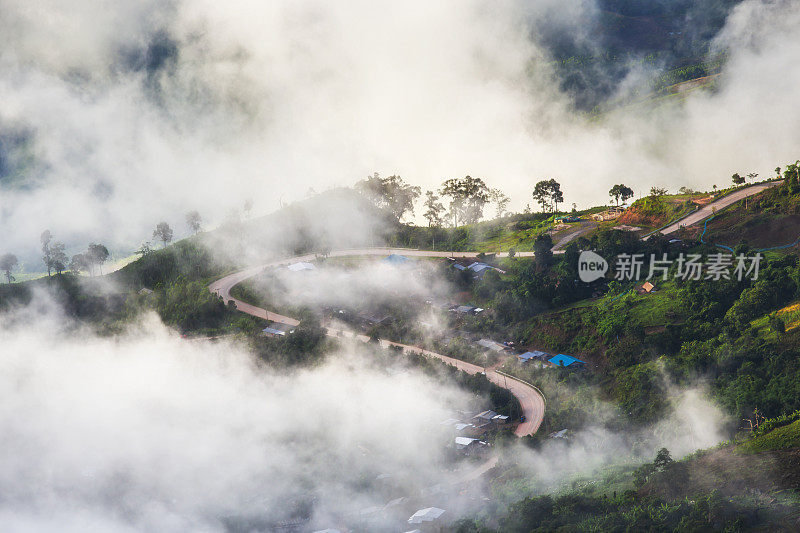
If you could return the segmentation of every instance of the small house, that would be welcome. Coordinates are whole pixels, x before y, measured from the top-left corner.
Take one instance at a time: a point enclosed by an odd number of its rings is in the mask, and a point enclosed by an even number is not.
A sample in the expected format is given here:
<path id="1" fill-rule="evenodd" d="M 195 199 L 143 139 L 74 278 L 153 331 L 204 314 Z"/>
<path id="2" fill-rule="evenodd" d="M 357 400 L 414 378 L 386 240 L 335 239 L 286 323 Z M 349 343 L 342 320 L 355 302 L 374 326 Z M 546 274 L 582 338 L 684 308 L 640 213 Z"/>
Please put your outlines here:
<path id="1" fill-rule="evenodd" d="M 644 283 L 641 287 L 638 292 L 641 294 L 648 294 L 653 292 L 657 290 L 657 289 L 650 281 Z"/>
<path id="2" fill-rule="evenodd" d="M 488 423 L 492 423 L 492 419 L 499 413 L 497 413 L 491 410 L 487 410 L 478 414 L 473 417 L 473 421 L 478 425 Z"/>
<path id="3" fill-rule="evenodd" d="M 503 345 L 490 339 L 481 339 L 476 343 L 487 351 L 501 352 L 507 348 Z"/>
<path id="4" fill-rule="evenodd" d="M 434 507 L 428 507 L 430 508 L 421 509 L 417 511 L 407 520 L 408 524 L 417 524 L 432 523 L 438 521 L 446 511 L 442 509 Z"/>
<path id="5" fill-rule="evenodd" d="M 462 305 L 454 308 L 451 310 L 460 314 L 469 314 L 476 315 L 485 310 L 478 307 L 466 305 Z"/>
<path id="6" fill-rule="evenodd" d="M 454 443 L 455 449 L 461 452 L 465 455 L 478 455 L 487 452 L 489 448 L 489 444 L 476 438 L 472 438 L 460 436 L 454 439 Z"/>
<path id="7" fill-rule="evenodd" d="M 285 324 L 274 322 L 262 329 L 262 335 L 269 337 L 280 337 L 284 336 L 288 333 L 292 333 L 294 331 L 293 327 Z"/>
<path id="8" fill-rule="evenodd" d="M 506 415 L 502 415 L 498 414 L 492 418 L 492 422 L 497 426 L 499 427 L 503 427 L 509 423 L 510 417 Z"/>
<path id="9" fill-rule="evenodd" d="M 309 262 L 297 262 L 287 266 L 288 270 L 295 272 L 311 270 L 315 270 L 316 269 L 315 265 Z"/>
<path id="10" fill-rule="evenodd" d="M 517 355 L 518 360 L 523 363 L 528 362 L 532 360 L 542 360 L 548 355 L 544 352 L 536 350 L 532 351 L 529 351 L 522 354 Z"/>
<path id="11" fill-rule="evenodd" d="M 381 260 L 383 263 L 388 264 L 395 266 L 407 265 L 411 261 L 408 257 L 401 255 L 393 253 L 386 257 Z"/>
<path id="12" fill-rule="evenodd" d="M 563 354 L 559 354 L 549 360 L 550 363 L 557 367 L 568 367 L 573 365 L 578 366 L 582 366 L 586 364 L 585 362 L 571 356 Z"/>

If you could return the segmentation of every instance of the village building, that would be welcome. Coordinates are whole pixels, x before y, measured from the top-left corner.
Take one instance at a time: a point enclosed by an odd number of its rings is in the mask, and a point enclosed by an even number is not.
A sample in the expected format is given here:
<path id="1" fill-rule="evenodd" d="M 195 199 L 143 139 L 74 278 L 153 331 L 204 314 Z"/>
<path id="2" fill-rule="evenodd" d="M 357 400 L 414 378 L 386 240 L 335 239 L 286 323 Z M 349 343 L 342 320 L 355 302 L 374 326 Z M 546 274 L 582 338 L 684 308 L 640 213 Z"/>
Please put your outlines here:
<path id="1" fill-rule="evenodd" d="M 517 355 L 518 360 L 522 363 L 529 362 L 533 360 L 542 360 L 546 358 L 548 354 L 541 351 L 535 350 L 533 351 L 529 351 L 522 354 Z"/>
<path id="2" fill-rule="evenodd" d="M 481 339 L 476 343 L 480 346 L 489 351 L 500 352 L 506 349 L 506 346 L 502 345 L 503 344 L 497 342 L 490 339 Z"/>
<path id="3" fill-rule="evenodd" d="M 583 361 L 568 355 L 563 354 L 559 354 L 549 360 L 549 363 L 557 367 L 568 367 L 572 366 L 577 367 L 581 367 L 587 364 Z"/>
<path id="4" fill-rule="evenodd" d="M 312 270 L 316 269 L 315 265 L 309 262 L 297 262 L 287 266 L 287 269 L 293 272 L 305 271 Z"/>
<path id="5" fill-rule="evenodd" d="M 275 322 L 270 322 L 268 326 L 262 329 L 262 335 L 269 337 L 280 337 L 284 336 L 288 333 L 292 333 L 294 331 L 294 327 L 286 324 Z"/>
<path id="6" fill-rule="evenodd" d="M 408 524 L 414 525 L 435 523 L 441 520 L 442 515 L 446 512 L 444 509 L 433 507 L 428 507 L 430 508 L 421 509 L 417 511 L 407 520 Z"/>

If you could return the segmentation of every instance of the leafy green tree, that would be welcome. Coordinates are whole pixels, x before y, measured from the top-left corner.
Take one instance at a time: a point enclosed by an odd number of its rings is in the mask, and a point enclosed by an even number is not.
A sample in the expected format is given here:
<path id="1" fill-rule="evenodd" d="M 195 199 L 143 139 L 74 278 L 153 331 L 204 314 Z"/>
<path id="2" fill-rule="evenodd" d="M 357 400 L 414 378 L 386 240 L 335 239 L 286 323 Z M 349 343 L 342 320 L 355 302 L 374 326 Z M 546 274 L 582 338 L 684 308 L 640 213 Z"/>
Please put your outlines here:
<path id="1" fill-rule="evenodd" d="M 666 195 L 668 191 L 667 190 L 666 188 L 662 188 L 653 186 L 650 190 L 650 196 L 654 197 L 658 197 Z"/>
<path id="2" fill-rule="evenodd" d="M 670 452 L 665 448 L 661 448 L 657 453 L 653 464 L 657 469 L 662 471 L 669 467 L 674 461 L 671 457 Z"/>
<path id="3" fill-rule="evenodd" d="M 451 198 L 450 211 L 454 227 L 466 224 L 474 224 L 482 218 L 484 206 L 489 202 L 489 189 L 481 178 L 474 178 L 468 175 L 463 178 L 452 178 L 444 181 L 440 194 Z"/>
<path id="4" fill-rule="evenodd" d="M 429 227 L 440 227 L 443 221 L 442 216 L 445 210 L 443 205 L 440 200 L 439 196 L 433 191 L 427 191 L 424 206 L 426 210 L 423 216 L 427 219 Z"/>
<path id="5" fill-rule="evenodd" d="M 778 335 L 784 334 L 786 330 L 785 322 L 779 317 L 775 314 L 771 314 L 768 319 L 769 323 L 770 329 Z"/>
<path id="6" fill-rule="evenodd" d="M 70 261 L 69 268 L 73 273 L 79 273 L 83 271 L 89 272 L 90 268 L 90 264 L 89 261 L 84 253 L 80 253 L 73 255 Z"/>
<path id="7" fill-rule="evenodd" d="M 196 234 L 200 231 L 202 222 L 202 218 L 198 211 L 194 210 L 186 213 L 186 222 L 192 231 Z"/>
<path id="8" fill-rule="evenodd" d="M 536 261 L 541 267 L 546 268 L 552 264 L 553 260 L 553 254 L 552 250 L 553 244 L 552 238 L 548 233 L 544 233 L 537 236 L 534 242 L 533 247 Z"/>
<path id="9" fill-rule="evenodd" d="M 158 239 L 162 242 L 164 247 L 172 240 L 173 236 L 173 232 L 167 222 L 161 222 L 157 224 L 156 228 L 153 233 L 153 237 Z"/>
<path id="10" fill-rule="evenodd" d="M 609 196 L 614 198 L 617 206 L 619 206 L 620 200 L 624 203 L 629 199 L 634 196 L 634 191 L 626 185 L 622 184 L 617 184 L 612 187 L 609 191 Z"/>
<path id="11" fill-rule="evenodd" d="M 491 189 L 489 192 L 489 197 L 492 203 L 494 203 L 496 207 L 496 218 L 501 218 L 505 214 L 507 206 L 510 202 L 510 198 L 504 194 L 501 190 L 497 189 Z"/>
<path id="12" fill-rule="evenodd" d="M 110 254 L 108 250 L 103 244 L 91 243 L 88 247 L 87 253 L 85 253 L 90 269 L 91 274 L 94 275 L 94 267 L 97 266 L 102 274 L 102 264 L 106 262 Z"/>
<path id="13" fill-rule="evenodd" d="M 406 213 L 414 214 L 414 203 L 421 193 L 420 187 L 408 184 L 399 175 L 393 175 L 386 178 L 381 178 L 378 172 L 355 184 L 355 189 L 377 206 L 390 211 L 397 221 L 401 220 Z"/>
<path id="14" fill-rule="evenodd" d="M 557 212 L 558 203 L 563 202 L 564 198 L 560 184 L 554 179 L 539 181 L 535 186 L 533 192 L 533 198 L 541 205 L 543 212 Z"/>
<path id="15" fill-rule="evenodd" d="M 65 252 L 65 245 L 61 242 L 54 242 L 49 248 L 50 263 L 49 267 L 56 271 L 57 274 L 61 274 L 67 267 L 68 258 Z"/>
<path id="16" fill-rule="evenodd" d="M 0 257 L 0 268 L 4 273 L 8 284 L 12 283 L 15 279 L 11 272 L 18 266 L 18 260 L 16 256 L 10 253 L 6 253 Z"/>
<path id="17" fill-rule="evenodd" d="M 52 266 L 52 261 L 50 247 L 50 243 L 52 239 L 52 235 L 49 230 L 45 230 L 40 236 L 40 240 L 42 247 L 42 254 L 43 252 L 42 260 L 46 267 L 48 272 L 48 276 L 50 276 L 53 265 Z"/>
<path id="18" fill-rule="evenodd" d="M 740 185 L 745 183 L 746 178 L 737 173 L 734 173 L 731 178 L 734 185 Z"/>

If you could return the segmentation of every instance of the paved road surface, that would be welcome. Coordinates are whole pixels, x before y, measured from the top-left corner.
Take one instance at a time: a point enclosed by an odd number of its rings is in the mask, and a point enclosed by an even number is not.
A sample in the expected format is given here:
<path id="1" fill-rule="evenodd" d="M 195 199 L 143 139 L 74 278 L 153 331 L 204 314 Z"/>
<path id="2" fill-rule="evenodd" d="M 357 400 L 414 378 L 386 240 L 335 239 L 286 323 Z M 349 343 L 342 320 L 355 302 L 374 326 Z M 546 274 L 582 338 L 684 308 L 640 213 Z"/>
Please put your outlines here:
<path id="1" fill-rule="evenodd" d="M 757 194 L 767 189 L 781 184 L 783 181 L 775 181 L 751 186 L 737 191 L 704 206 L 685 218 L 670 225 L 660 231 L 661 234 L 666 235 L 675 232 L 683 226 L 690 226 L 702 221 L 717 212 L 740 200 Z"/>
<path id="2" fill-rule="evenodd" d="M 301 261 L 310 261 L 316 257 L 312 254 L 270 262 L 234 273 L 212 283 L 208 289 L 221 296 L 226 303 L 233 301 L 239 311 L 264 319 L 291 325 L 300 324 L 296 319 L 269 311 L 238 300 L 230 295 L 231 289 L 237 284 L 258 274 L 268 268 L 278 267 Z M 545 400 L 542 394 L 532 386 L 514 378 L 503 375 L 489 368 L 486 373 L 488 380 L 510 391 L 519 401 L 526 420 L 517 427 L 514 433 L 518 436 L 531 435 L 537 431 L 543 419 L 545 408 Z M 430 257 L 474 257 L 476 252 L 443 252 L 382 248 L 368 248 L 370 249 L 342 250 L 331 252 L 330 257 L 374 255 L 385 256 L 392 253 L 401 254 L 405 256 Z M 380 340 L 382 346 L 397 346 L 406 351 L 413 351 L 437 358 L 470 374 L 482 373 L 484 368 L 418 347 L 385 340 Z M 365 335 L 353 335 L 353 333 L 328 327 L 328 335 L 338 337 L 354 337 L 365 342 L 370 339 Z M 532 256 L 534 252 L 520 252 L 518 256 Z"/>
<path id="3" fill-rule="evenodd" d="M 598 224 L 597 221 L 589 220 L 580 222 L 579 227 L 566 235 L 554 244 L 552 251 L 555 253 L 559 253 L 565 248 L 567 244 L 579 237 L 597 228 Z"/>

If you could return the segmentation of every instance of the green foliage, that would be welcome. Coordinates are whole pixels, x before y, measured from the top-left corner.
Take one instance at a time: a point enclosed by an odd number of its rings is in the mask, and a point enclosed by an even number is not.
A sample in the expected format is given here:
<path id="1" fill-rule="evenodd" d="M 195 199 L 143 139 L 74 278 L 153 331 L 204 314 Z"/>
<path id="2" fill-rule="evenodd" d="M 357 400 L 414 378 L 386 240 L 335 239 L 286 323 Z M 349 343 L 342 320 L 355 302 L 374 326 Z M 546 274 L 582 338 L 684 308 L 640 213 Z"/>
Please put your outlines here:
<path id="1" fill-rule="evenodd" d="M 800 447 L 800 419 L 789 424 L 757 436 L 738 447 L 742 451 L 752 453 Z"/>
<path id="2" fill-rule="evenodd" d="M 284 336 L 271 338 L 256 336 L 251 339 L 251 347 L 259 359 L 272 365 L 285 366 L 304 366 L 316 364 L 323 359 L 327 349 L 327 343 L 325 330 L 321 325 L 318 319 L 312 316 L 307 316 L 293 331 L 288 333 Z"/>
<path id="3" fill-rule="evenodd" d="M 188 280 L 209 280 L 214 276 L 221 274 L 225 267 L 217 264 L 209 250 L 204 246 L 198 243 L 193 239 L 185 239 L 163 249 L 146 253 L 138 260 L 124 267 L 109 276 L 115 281 L 119 281 L 123 286 L 133 290 L 137 290 L 143 287 L 153 289 L 181 278 Z"/>
<path id="4" fill-rule="evenodd" d="M 155 293 L 155 306 L 163 321 L 167 324 L 175 326 L 182 332 L 189 332 L 216 331 L 224 325 L 231 322 L 232 316 L 220 297 L 210 292 L 205 284 L 195 281 L 191 281 L 179 278 Z"/>

